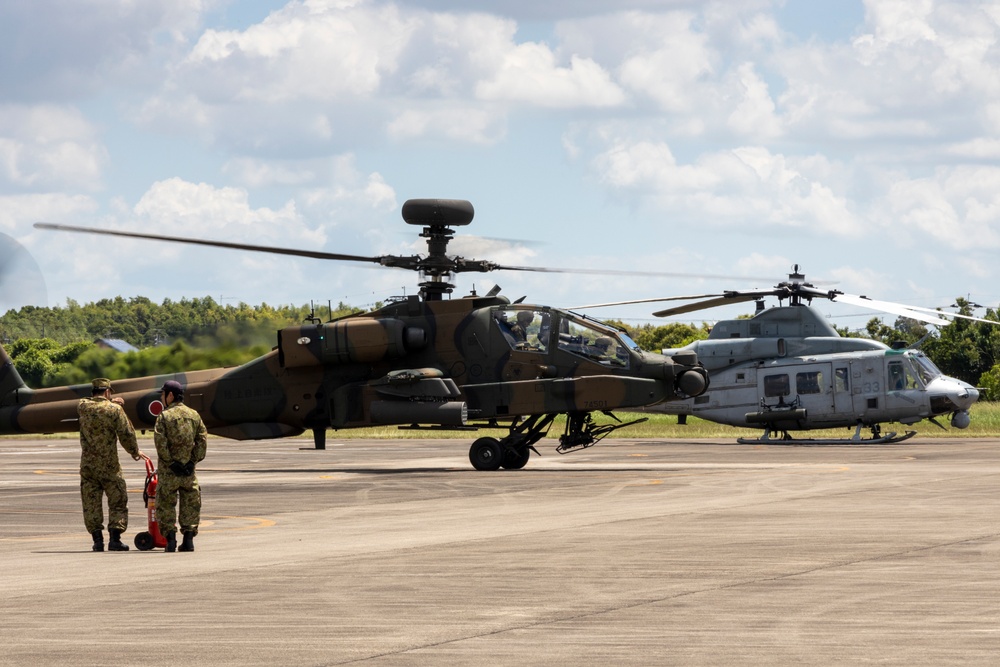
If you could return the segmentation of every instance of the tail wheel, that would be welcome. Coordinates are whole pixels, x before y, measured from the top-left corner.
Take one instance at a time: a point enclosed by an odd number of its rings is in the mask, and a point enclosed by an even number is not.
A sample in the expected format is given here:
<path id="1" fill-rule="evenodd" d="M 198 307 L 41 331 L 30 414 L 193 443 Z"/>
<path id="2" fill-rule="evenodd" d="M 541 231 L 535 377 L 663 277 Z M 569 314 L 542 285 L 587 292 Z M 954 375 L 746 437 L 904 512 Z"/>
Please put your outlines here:
<path id="1" fill-rule="evenodd" d="M 476 470 L 485 471 L 494 471 L 499 469 L 503 460 L 503 449 L 498 440 L 488 437 L 478 438 L 472 445 L 469 454 L 470 461 Z"/>

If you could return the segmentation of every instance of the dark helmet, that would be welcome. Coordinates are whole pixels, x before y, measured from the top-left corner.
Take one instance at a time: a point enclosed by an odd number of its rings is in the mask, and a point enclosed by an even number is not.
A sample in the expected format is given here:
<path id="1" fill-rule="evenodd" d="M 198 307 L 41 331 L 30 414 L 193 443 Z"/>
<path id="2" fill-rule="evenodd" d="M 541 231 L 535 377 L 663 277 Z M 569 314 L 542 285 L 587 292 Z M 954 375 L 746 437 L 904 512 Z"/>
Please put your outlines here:
<path id="1" fill-rule="evenodd" d="M 184 392 L 184 388 L 178 381 L 170 380 L 165 382 L 161 389 L 161 393 L 172 393 L 177 398 L 181 398 Z"/>

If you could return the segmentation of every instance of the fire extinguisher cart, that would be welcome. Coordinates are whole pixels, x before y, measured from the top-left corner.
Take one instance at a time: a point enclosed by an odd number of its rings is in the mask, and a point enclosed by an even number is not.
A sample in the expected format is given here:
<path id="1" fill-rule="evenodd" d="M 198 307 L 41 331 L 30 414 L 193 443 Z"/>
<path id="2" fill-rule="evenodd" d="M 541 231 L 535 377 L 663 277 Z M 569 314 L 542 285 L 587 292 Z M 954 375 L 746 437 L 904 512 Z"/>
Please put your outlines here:
<path id="1" fill-rule="evenodd" d="M 134 539 L 135 546 L 142 551 L 150 550 L 154 548 L 165 548 L 166 540 L 161 534 L 155 516 L 155 502 L 157 483 L 157 474 L 153 466 L 152 460 L 147 458 L 145 464 L 147 474 L 143 492 L 143 499 L 147 511 L 148 531 L 137 533 Z"/>

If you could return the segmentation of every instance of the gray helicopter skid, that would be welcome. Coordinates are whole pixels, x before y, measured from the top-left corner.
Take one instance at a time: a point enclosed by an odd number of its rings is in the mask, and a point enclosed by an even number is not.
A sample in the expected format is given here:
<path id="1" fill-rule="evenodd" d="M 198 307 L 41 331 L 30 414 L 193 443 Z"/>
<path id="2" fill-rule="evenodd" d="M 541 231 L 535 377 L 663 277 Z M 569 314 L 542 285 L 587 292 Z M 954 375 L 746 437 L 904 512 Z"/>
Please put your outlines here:
<path id="1" fill-rule="evenodd" d="M 789 437 L 771 438 L 768 433 L 758 438 L 738 438 L 737 443 L 742 444 L 769 444 L 792 445 L 854 445 L 887 444 L 902 442 L 916 435 L 917 431 L 907 431 L 902 435 L 892 432 L 877 437 L 867 438 L 831 438 L 827 439 L 813 438 L 793 438 Z"/>

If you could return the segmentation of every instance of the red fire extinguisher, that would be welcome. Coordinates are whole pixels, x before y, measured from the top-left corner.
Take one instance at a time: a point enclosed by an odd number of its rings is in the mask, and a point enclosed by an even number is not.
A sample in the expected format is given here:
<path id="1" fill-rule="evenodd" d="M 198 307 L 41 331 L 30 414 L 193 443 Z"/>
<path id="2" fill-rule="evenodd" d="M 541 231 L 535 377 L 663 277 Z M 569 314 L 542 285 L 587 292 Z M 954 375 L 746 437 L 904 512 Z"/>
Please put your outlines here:
<path id="1" fill-rule="evenodd" d="M 158 481 L 156 472 L 151 459 L 147 458 L 145 464 L 147 474 L 143 492 L 144 503 L 147 510 L 148 532 L 139 532 L 134 539 L 134 544 L 138 549 L 143 551 L 155 548 L 165 548 L 166 540 L 160 532 L 155 516 L 155 500 Z"/>

